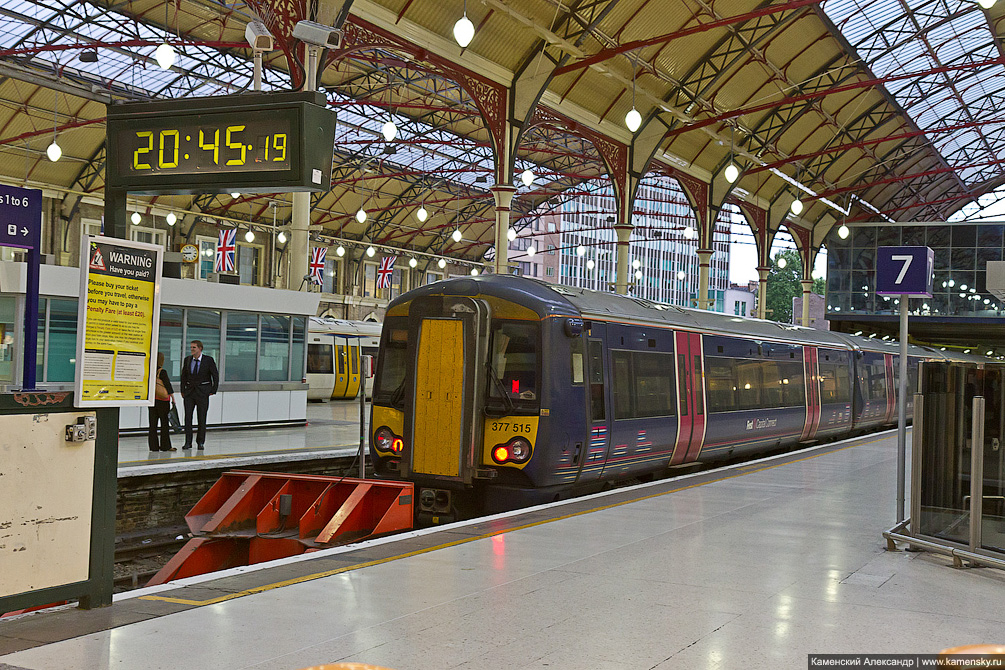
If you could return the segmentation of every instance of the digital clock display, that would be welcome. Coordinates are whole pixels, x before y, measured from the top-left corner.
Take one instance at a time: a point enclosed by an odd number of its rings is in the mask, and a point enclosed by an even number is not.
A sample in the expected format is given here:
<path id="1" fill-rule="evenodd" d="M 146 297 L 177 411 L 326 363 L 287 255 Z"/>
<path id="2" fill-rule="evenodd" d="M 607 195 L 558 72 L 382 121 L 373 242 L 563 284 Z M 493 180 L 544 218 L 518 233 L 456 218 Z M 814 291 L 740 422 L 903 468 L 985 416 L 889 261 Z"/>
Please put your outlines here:
<path id="1" fill-rule="evenodd" d="M 270 92 L 183 99 L 113 103 L 107 106 L 106 189 L 145 193 L 262 193 L 329 190 L 330 186 L 336 117 L 321 92 Z"/>
<path id="2" fill-rule="evenodd" d="M 229 115 L 225 123 L 216 123 L 218 114 L 194 115 L 188 122 L 144 127 L 141 123 L 118 133 L 118 170 L 125 175 L 187 174 L 260 171 L 286 171 L 291 166 L 291 118 L 262 110 L 244 114 L 238 123 Z"/>

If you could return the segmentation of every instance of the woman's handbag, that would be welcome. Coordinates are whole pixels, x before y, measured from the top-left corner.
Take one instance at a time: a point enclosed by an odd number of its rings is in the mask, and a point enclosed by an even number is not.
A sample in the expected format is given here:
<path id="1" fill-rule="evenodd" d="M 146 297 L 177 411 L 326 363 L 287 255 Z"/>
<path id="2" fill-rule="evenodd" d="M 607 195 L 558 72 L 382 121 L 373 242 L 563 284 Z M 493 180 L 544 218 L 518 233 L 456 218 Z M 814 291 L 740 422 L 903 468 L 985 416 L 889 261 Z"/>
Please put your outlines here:
<path id="1" fill-rule="evenodd" d="M 155 399 L 159 401 L 169 401 L 171 398 L 161 377 L 161 368 L 158 368 L 156 377 L 155 394 Z"/>

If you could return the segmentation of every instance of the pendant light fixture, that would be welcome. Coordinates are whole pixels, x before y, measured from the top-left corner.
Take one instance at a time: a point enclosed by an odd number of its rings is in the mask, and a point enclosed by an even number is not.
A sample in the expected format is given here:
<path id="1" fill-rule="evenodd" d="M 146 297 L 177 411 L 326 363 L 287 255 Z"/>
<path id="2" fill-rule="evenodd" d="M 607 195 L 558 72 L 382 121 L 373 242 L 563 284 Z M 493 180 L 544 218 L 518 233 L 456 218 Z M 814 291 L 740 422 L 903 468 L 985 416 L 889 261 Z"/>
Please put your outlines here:
<path id="1" fill-rule="evenodd" d="M 416 213 L 416 217 L 419 222 L 425 222 L 428 218 L 428 212 L 422 203 Z"/>
<path id="2" fill-rule="evenodd" d="M 137 212 L 133 212 L 131 216 L 131 221 L 134 225 L 138 225 L 140 224 L 142 219 L 141 215 Z"/>
<path id="3" fill-rule="evenodd" d="M 53 141 L 46 149 L 46 153 L 50 161 L 57 162 L 60 158 L 62 154 L 62 150 L 58 143 L 56 138 L 58 99 L 58 91 L 55 92 L 54 111 L 54 118 Z"/>
<path id="4" fill-rule="evenodd" d="M 375 249 L 371 244 L 370 246 L 368 246 L 366 250 L 366 254 L 367 256 L 372 258 L 375 254 L 376 250 Z"/>
<path id="5" fill-rule="evenodd" d="M 636 108 L 636 74 L 638 63 L 636 52 L 636 59 L 633 65 L 632 94 L 632 109 L 626 114 L 625 123 L 630 132 L 634 133 L 640 128 L 642 121 L 641 115 Z"/>
<path id="6" fill-rule="evenodd" d="M 254 241 L 255 237 L 255 236 L 254 232 L 250 229 L 246 232 L 244 237 L 246 241 L 250 243 Z"/>
<path id="7" fill-rule="evenodd" d="M 790 206 L 790 210 L 792 214 L 797 216 L 801 214 L 804 208 L 803 204 L 798 197 L 794 199 Z"/>
<path id="8" fill-rule="evenodd" d="M 724 176 L 728 183 L 732 184 L 736 181 L 739 175 L 739 168 L 734 164 L 733 131 L 731 127 L 730 146 L 730 159 L 728 164 L 724 171 Z"/>
<path id="9" fill-rule="evenodd" d="M 166 217 L 166 222 L 168 226 L 173 226 L 177 223 L 177 218 L 174 212 L 169 212 Z"/>
<path id="10" fill-rule="evenodd" d="M 417 266 L 418 262 L 416 258 L 412 257 L 413 258 L 410 258 L 408 263 L 411 268 L 415 268 Z"/>
<path id="11" fill-rule="evenodd" d="M 175 50 L 167 41 L 166 36 L 164 42 L 157 47 L 155 51 L 155 59 L 161 69 L 168 70 L 174 65 L 176 58 Z M 165 20 L 164 25 L 166 33 L 168 29 L 168 15 L 169 3 L 165 3 Z"/>
<path id="12" fill-rule="evenodd" d="M 529 187 L 533 184 L 535 176 L 533 172 L 528 168 L 522 172 L 521 177 L 521 181 L 525 187 Z"/>
<path id="13" fill-rule="evenodd" d="M 444 269 L 446 267 L 446 263 L 445 259 L 441 258 L 438 262 L 437 264 L 440 269 Z"/>
<path id="14" fill-rule="evenodd" d="M 507 237 L 510 242 L 514 241 L 517 237 L 517 233 L 515 229 L 513 228 L 509 228 L 507 232 Z"/>
<path id="15" fill-rule="evenodd" d="M 465 48 L 472 42 L 475 32 L 475 28 L 473 24 L 467 16 L 466 9 L 466 0 L 464 2 L 463 16 L 455 23 L 453 30 L 453 36 L 460 47 Z"/>
<path id="16" fill-rule="evenodd" d="M 343 245 L 339 244 L 336 249 L 335 252 L 337 256 L 341 258 L 345 255 L 345 249 Z"/>

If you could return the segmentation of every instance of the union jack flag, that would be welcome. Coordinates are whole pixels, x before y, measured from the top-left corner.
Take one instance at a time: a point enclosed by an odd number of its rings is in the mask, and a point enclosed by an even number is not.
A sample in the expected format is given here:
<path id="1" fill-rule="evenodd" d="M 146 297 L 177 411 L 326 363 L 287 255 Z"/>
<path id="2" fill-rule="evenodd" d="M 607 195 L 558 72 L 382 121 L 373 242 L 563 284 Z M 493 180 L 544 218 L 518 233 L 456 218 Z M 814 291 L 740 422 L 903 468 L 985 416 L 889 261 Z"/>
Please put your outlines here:
<path id="1" fill-rule="evenodd" d="M 390 288 L 393 272 L 393 265 L 397 257 L 389 256 L 385 256 L 381 259 L 377 274 L 377 288 Z"/>
<path id="2" fill-rule="evenodd" d="M 320 285 L 323 283 L 323 276 L 327 247 L 312 247 L 309 262 L 309 272 L 311 276 L 311 281 L 313 284 Z"/>
<path id="3" fill-rule="evenodd" d="M 236 268 L 236 239 L 237 229 L 222 229 L 219 234 L 218 246 L 216 252 L 214 268 L 214 272 L 233 272 Z"/>

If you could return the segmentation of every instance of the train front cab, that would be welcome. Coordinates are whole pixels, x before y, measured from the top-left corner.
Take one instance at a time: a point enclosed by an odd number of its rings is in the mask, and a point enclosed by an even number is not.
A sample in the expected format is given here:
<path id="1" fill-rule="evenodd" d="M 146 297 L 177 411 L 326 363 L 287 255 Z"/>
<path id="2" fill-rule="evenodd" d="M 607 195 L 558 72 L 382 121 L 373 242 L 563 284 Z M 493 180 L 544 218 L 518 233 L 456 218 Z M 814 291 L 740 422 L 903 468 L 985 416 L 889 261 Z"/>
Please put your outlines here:
<path id="1" fill-rule="evenodd" d="M 544 458 L 534 458 L 539 439 L 552 427 L 553 402 L 548 386 L 552 371 L 542 364 L 542 354 L 563 319 L 543 318 L 533 310 L 493 296 L 453 296 L 423 295 L 391 307 L 386 314 L 372 405 L 371 453 L 378 476 L 408 479 L 416 483 L 418 516 L 437 523 L 486 511 L 538 502 L 550 472 Z M 585 392 L 580 384 L 578 404 L 585 408 Z M 572 444 L 565 446 L 566 454 L 572 454 Z M 571 425 L 583 425 L 581 416 Z M 576 402 L 566 396 L 560 403 Z"/>

